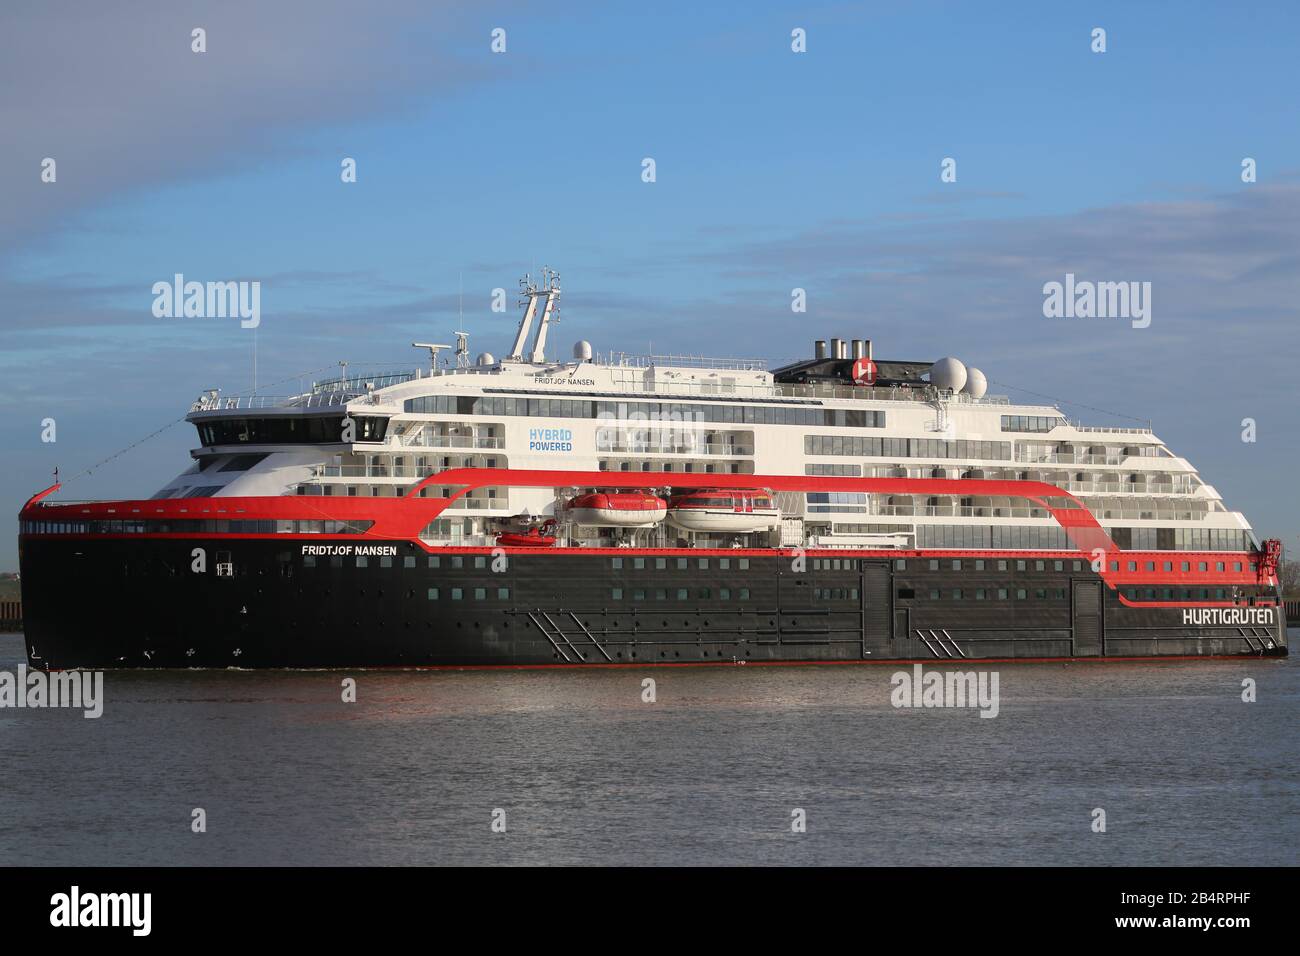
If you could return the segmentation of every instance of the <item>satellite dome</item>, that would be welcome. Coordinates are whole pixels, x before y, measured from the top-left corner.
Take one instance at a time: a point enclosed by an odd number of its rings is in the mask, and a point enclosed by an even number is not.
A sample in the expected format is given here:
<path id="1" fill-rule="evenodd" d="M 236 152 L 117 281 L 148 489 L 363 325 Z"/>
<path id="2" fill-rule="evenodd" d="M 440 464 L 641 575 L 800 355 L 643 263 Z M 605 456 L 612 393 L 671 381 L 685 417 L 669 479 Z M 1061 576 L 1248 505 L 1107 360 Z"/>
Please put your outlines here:
<path id="1" fill-rule="evenodd" d="M 580 340 L 573 345 L 573 356 L 576 361 L 592 361 L 593 351 L 591 343 L 585 340 Z"/>
<path id="2" fill-rule="evenodd" d="M 965 387 L 968 375 L 965 365 L 957 359 L 952 357 L 944 357 L 933 364 L 929 372 L 931 384 L 941 389 L 959 392 Z"/>
<path id="3" fill-rule="evenodd" d="M 964 390 L 971 398 L 978 399 L 983 398 L 987 390 L 987 380 L 983 372 L 975 367 L 968 368 L 967 379 Z"/>
<path id="4" fill-rule="evenodd" d="M 476 364 L 480 366 L 488 366 L 496 364 L 495 356 L 489 352 L 484 352 L 479 354 L 476 360 Z"/>

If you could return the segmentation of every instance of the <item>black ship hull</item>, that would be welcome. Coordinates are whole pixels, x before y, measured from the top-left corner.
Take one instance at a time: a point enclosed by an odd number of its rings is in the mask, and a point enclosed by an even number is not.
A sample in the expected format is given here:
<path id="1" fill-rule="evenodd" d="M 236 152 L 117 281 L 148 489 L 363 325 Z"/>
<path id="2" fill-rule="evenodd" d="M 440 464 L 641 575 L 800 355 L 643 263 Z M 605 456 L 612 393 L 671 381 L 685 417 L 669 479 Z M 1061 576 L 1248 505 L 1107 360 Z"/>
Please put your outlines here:
<path id="1" fill-rule="evenodd" d="M 680 664 L 1165 658 L 1285 656 L 1286 623 L 1270 589 L 1236 595 L 1236 604 L 1187 602 L 1134 607 L 1078 558 L 1004 553 L 882 555 L 878 552 L 807 554 L 739 552 L 446 549 L 432 553 L 409 541 L 359 545 L 355 539 L 32 537 L 24 540 L 21 553 L 26 642 L 31 665 L 48 669 L 197 667 L 288 668 L 676 665 Z"/>

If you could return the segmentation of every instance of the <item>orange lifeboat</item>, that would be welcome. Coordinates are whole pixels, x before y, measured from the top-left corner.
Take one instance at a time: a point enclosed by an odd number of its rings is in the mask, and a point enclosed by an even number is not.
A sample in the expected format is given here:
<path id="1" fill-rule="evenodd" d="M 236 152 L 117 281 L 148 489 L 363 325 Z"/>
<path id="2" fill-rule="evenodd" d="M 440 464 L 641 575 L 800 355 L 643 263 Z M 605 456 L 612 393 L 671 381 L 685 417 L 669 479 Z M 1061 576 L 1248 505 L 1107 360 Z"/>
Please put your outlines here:
<path id="1" fill-rule="evenodd" d="M 603 527 L 646 528 L 655 526 L 663 520 L 667 512 L 668 505 L 663 499 L 644 491 L 598 491 L 577 496 L 568 502 L 567 515 L 575 524 L 585 527 Z"/>
<path id="2" fill-rule="evenodd" d="M 734 489 L 700 488 L 670 496 L 668 504 L 668 521 L 685 530 L 704 532 L 749 533 L 768 530 L 779 525 L 781 514 L 770 491 L 765 489 Z"/>
<path id="3" fill-rule="evenodd" d="M 540 548 L 553 547 L 556 543 L 556 538 L 553 532 L 556 523 L 555 519 L 548 519 L 539 526 L 535 526 L 519 532 L 502 532 L 497 535 L 496 540 L 497 545 L 505 547 L 531 547 Z"/>

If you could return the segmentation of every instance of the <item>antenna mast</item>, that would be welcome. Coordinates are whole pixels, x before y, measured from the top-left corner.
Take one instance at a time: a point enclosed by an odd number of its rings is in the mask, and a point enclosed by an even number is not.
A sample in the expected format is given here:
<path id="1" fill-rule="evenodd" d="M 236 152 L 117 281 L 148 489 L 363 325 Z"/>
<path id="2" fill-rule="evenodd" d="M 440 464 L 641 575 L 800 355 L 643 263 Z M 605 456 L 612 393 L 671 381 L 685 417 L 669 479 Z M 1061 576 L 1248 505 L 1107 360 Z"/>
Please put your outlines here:
<path id="1" fill-rule="evenodd" d="M 561 291 L 559 274 L 544 265 L 540 285 L 532 280 L 531 275 L 527 274 L 520 280 L 520 306 L 526 310 L 519 325 L 514 343 L 507 358 L 516 361 L 524 361 L 524 350 L 531 327 L 541 306 L 541 315 L 533 345 L 528 361 L 539 364 L 545 362 L 545 343 L 549 324 L 553 321 L 558 322 L 559 307 L 558 302 Z"/>

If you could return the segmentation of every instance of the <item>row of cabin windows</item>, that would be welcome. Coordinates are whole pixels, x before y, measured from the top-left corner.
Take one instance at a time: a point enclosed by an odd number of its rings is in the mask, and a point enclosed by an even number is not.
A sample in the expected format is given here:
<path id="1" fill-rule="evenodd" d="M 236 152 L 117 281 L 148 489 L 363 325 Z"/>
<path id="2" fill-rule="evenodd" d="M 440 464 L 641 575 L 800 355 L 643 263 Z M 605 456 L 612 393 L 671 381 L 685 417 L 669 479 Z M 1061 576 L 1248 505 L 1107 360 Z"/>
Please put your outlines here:
<path id="1" fill-rule="evenodd" d="M 465 588 L 457 587 L 447 588 L 429 587 L 427 591 L 427 599 L 432 601 L 446 599 L 456 601 L 465 600 L 466 596 L 472 594 L 473 600 L 486 600 L 492 589 L 484 588 Z M 508 600 L 510 596 L 510 587 L 496 587 L 494 596 L 499 600 Z"/>
<path id="2" fill-rule="evenodd" d="M 1169 572 L 1174 570 L 1174 562 L 1168 561 L 1159 562 L 1153 561 L 1140 562 L 1134 561 L 1126 561 L 1128 571 L 1138 571 L 1140 564 L 1145 571 L 1156 571 L 1159 563 L 1162 571 Z M 1233 572 L 1242 572 L 1244 567 L 1243 562 L 1239 561 L 1230 562 L 1218 561 L 1214 563 L 1214 572 L 1225 572 L 1230 564 Z M 1196 563 L 1196 571 L 1203 573 L 1210 572 L 1209 562 L 1202 561 Z M 1179 562 L 1181 572 L 1187 573 L 1192 571 L 1192 562 L 1186 561 Z M 1110 564 L 1110 571 L 1120 571 L 1120 562 L 1113 560 Z M 1257 562 L 1250 562 L 1249 567 L 1252 572 L 1257 570 Z"/>
<path id="3" fill-rule="evenodd" d="M 928 570 L 934 571 L 945 570 L 961 571 L 964 567 L 979 571 L 989 570 L 1008 571 L 1013 562 L 1009 559 L 990 560 L 986 559 L 928 559 Z M 1049 562 L 1044 560 L 1015 559 L 1014 564 L 1016 571 L 1028 571 L 1031 564 L 1034 571 L 1047 571 Z M 1066 570 L 1066 560 L 1052 560 L 1050 569 L 1058 572 Z M 1080 560 L 1069 561 L 1071 571 L 1079 572 L 1084 570 L 1084 562 Z M 908 563 L 906 559 L 895 559 L 895 570 L 907 570 Z"/>
<path id="4" fill-rule="evenodd" d="M 656 570 L 664 570 L 671 567 L 680 570 L 708 570 L 712 567 L 722 570 L 736 569 L 745 570 L 750 568 L 750 558 L 690 558 L 680 557 L 672 559 L 662 557 L 654 558 L 637 557 L 633 558 L 613 557 L 610 565 L 614 569 L 630 568 L 636 570 L 652 568 Z M 808 562 L 812 570 L 858 571 L 860 562 L 854 559 L 826 558 L 814 558 Z"/>
<path id="5" fill-rule="evenodd" d="M 20 534 L 175 534 L 184 533 L 221 534 L 362 534 L 375 523 L 369 520 L 346 521 L 306 519 L 183 519 L 128 518 L 124 519 L 94 519 L 74 521 L 21 521 Z"/>
<path id="6" fill-rule="evenodd" d="M 1130 600 L 1181 600 L 1185 601 L 1198 600 L 1226 600 L 1229 592 L 1224 588 L 1173 588 L 1169 587 L 1157 588 L 1130 588 L 1119 589 L 1121 593 Z"/>
<path id="7" fill-rule="evenodd" d="M 1064 600 L 1067 595 L 1066 588 L 963 588 L 941 589 L 934 588 L 922 593 L 928 593 L 929 600 L 1010 600 L 1013 595 L 1015 600 L 1028 600 L 1032 594 L 1034 600 Z M 915 599 L 918 595 L 918 590 L 910 588 L 899 588 L 896 595 L 901 599 Z"/>
<path id="8" fill-rule="evenodd" d="M 940 439 L 860 437 L 836 435 L 806 435 L 804 441 L 805 453 L 809 455 L 862 457 L 917 458 L 949 458 L 991 460 L 1012 460 L 1012 445 L 1008 442 Z"/>
<path id="9" fill-rule="evenodd" d="M 1065 424 L 1065 419 L 1058 417 L 1010 415 L 1002 415 L 1001 420 L 1001 431 L 1031 432 L 1047 432 L 1054 428 Z"/>
<path id="10" fill-rule="evenodd" d="M 616 601 L 629 600 L 637 601 L 650 600 L 669 600 L 670 589 L 661 588 L 657 589 L 627 589 L 616 587 L 610 589 L 611 599 Z M 724 601 L 735 599 L 743 601 L 750 599 L 750 590 L 746 588 L 733 589 L 720 587 L 717 591 L 717 599 Z M 672 592 L 677 600 L 691 600 L 691 588 L 679 588 Z M 695 595 L 697 599 L 710 599 L 713 595 L 712 588 L 696 588 Z"/>
<path id="11" fill-rule="evenodd" d="M 431 569 L 444 568 L 460 569 L 470 567 L 477 569 L 488 569 L 490 561 L 498 560 L 485 555 L 467 556 L 450 556 L 428 555 L 426 559 L 426 567 Z M 376 559 L 379 567 L 385 568 L 394 567 L 394 556 L 381 556 Z M 356 567 L 370 567 L 371 556 L 358 555 L 353 559 Z M 407 555 L 402 558 L 402 567 L 407 568 L 416 568 L 418 560 L 416 556 Z M 318 567 L 317 555 L 304 555 L 303 560 L 303 567 Z M 344 559 L 340 556 L 330 556 L 329 567 L 341 567 Z M 500 560 L 507 562 L 502 571 L 508 564 L 508 558 L 501 556 Z"/>
<path id="12" fill-rule="evenodd" d="M 597 401 L 569 398 L 542 398 L 438 395 L 407 399 L 403 411 L 414 414 L 441 414 L 603 419 L 613 421 L 762 424 L 787 424 L 823 427 L 886 427 L 886 411 L 808 407 L 795 404 L 779 406 L 748 404 L 705 404 L 670 402 Z"/>
<path id="13" fill-rule="evenodd" d="M 699 558 L 693 559 L 681 557 L 672 560 L 675 568 L 681 570 L 695 569 L 702 570 L 710 569 L 710 561 L 716 561 L 716 567 L 721 570 L 727 570 L 733 568 L 733 561 L 737 569 L 744 570 L 750 567 L 750 558 L 715 558 Z M 650 568 L 661 570 L 669 568 L 669 559 L 661 557 L 652 559 L 641 557 L 630 558 L 616 557 L 611 559 L 611 568 L 616 569 L 630 568 L 637 570 Z"/>

